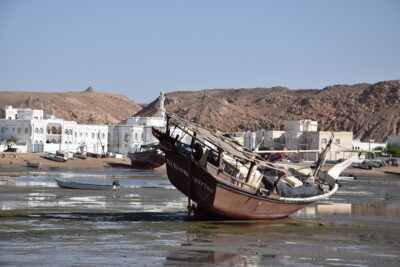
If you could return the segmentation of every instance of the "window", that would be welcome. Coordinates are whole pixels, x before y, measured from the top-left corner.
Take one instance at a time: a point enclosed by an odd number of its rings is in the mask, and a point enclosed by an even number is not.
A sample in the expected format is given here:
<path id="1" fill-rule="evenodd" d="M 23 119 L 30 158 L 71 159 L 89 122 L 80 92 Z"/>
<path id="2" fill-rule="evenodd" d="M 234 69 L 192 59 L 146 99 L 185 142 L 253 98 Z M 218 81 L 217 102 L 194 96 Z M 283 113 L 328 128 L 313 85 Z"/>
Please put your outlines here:
<path id="1" fill-rule="evenodd" d="M 335 140 L 336 144 L 340 144 L 340 139 L 337 139 Z"/>
<path id="2" fill-rule="evenodd" d="M 102 133 L 102 139 L 105 139 L 105 133 Z"/>
<path id="3" fill-rule="evenodd" d="M 95 133 L 92 133 L 92 139 L 96 138 L 95 137 Z"/>
<path id="4" fill-rule="evenodd" d="M 26 126 L 25 131 L 26 135 L 28 132 L 28 128 Z"/>
<path id="5" fill-rule="evenodd" d="M 40 132 L 42 135 L 44 131 L 43 128 L 40 128 Z"/>
<path id="6" fill-rule="evenodd" d="M 38 133 L 38 128 L 35 128 L 35 133 Z"/>
<path id="7" fill-rule="evenodd" d="M 22 128 L 18 127 L 18 133 L 21 133 L 21 129 Z"/>
<path id="8" fill-rule="evenodd" d="M 75 132 L 75 138 L 77 138 L 77 132 Z"/>
<path id="9" fill-rule="evenodd" d="M 326 144 L 327 142 L 327 138 L 322 138 L 321 142 L 322 144 Z"/>

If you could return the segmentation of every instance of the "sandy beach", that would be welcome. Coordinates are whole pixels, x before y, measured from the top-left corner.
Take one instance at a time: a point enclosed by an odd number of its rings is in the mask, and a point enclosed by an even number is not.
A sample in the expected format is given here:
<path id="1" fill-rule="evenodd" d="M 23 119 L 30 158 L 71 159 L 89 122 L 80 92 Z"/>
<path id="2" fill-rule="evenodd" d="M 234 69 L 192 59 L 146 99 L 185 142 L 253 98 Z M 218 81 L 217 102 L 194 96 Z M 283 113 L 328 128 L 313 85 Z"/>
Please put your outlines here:
<path id="1" fill-rule="evenodd" d="M 130 159 L 126 157 L 120 159 L 112 158 L 103 158 L 99 159 L 95 158 L 80 159 L 74 158 L 66 162 L 57 162 L 44 158 L 44 153 L 12 153 L 2 152 L 0 155 L 0 171 L 7 172 L 32 170 L 31 168 L 25 167 L 28 161 L 35 163 L 41 163 L 40 170 L 77 170 L 75 171 L 83 170 L 105 170 L 110 168 L 121 169 L 132 169 L 130 165 Z M 369 175 L 382 177 L 396 173 L 400 173 L 400 167 L 390 167 L 374 168 L 371 170 L 366 170 L 350 167 L 344 171 L 343 175 L 351 175 L 358 176 Z M 333 165 L 326 164 L 323 169 L 328 169 Z M 161 169 L 165 168 L 163 165 Z"/>
<path id="2" fill-rule="evenodd" d="M 0 170 L 5 171 L 19 171 L 28 169 L 32 169 L 27 167 L 26 166 L 28 161 L 35 163 L 41 163 L 40 169 L 45 170 L 55 169 L 60 170 L 69 170 L 73 169 L 76 170 L 83 169 L 87 169 L 110 168 L 114 167 L 119 168 L 130 168 L 130 159 L 126 157 L 121 159 L 111 158 L 103 158 L 99 159 L 95 158 L 80 159 L 74 158 L 65 162 L 58 162 L 50 160 L 45 158 L 43 153 L 10 153 L 2 152 L 0 155 Z"/>

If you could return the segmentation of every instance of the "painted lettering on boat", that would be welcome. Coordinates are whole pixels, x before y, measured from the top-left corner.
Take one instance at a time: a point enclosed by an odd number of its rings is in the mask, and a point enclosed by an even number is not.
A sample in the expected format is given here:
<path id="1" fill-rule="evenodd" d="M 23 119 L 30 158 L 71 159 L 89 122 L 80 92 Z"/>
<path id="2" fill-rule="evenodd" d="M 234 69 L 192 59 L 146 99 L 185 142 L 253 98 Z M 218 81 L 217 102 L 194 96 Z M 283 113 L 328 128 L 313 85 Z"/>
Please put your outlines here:
<path id="1" fill-rule="evenodd" d="M 166 159 L 166 161 L 167 165 L 171 167 L 175 170 L 187 177 L 189 177 L 188 173 L 185 169 L 181 167 L 177 164 L 169 159 Z M 198 178 L 192 175 L 191 178 L 192 181 L 200 186 L 210 193 L 214 193 L 214 189 L 213 189 L 204 182 L 202 181 Z"/>

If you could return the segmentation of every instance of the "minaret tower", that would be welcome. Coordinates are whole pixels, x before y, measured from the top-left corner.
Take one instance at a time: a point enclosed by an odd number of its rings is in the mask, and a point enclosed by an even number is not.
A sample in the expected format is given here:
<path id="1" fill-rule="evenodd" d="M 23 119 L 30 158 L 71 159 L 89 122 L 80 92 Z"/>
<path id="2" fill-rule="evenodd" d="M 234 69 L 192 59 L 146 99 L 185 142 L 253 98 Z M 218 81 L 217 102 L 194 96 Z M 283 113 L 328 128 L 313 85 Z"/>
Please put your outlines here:
<path id="1" fill-rule="evenodd" d="M 164 92 L 161 91 L 160 93 L 159 102 L 160 117 L 164 120 L 165 119 L 165 115 L 164 100 L 165 102 Z"/>

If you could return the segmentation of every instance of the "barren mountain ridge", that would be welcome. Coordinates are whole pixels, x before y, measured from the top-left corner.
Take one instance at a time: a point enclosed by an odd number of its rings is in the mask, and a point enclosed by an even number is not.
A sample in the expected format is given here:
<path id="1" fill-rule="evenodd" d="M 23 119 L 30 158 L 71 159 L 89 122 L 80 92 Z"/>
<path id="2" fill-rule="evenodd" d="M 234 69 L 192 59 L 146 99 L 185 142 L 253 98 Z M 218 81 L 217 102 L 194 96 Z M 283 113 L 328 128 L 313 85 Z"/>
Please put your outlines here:
<path id="1" fill-rule="evenodd" d="M 241 131 L 262 129 L 275 130 L 282 130 L 285 120 L 293 120 L 310 119 L 318 121 L 320 130 L 345 131 L 352 131 L 355 138 L 366 140 L 373 139 L 377 142 L 385 142 L 388 135 L 399 135 L 400 121 L 400 79 L 391 81 L 385 81 L 374 84 L 336 85 L 318 89 L 291 90 L 285 87 L 242 89 L 223 89 L 205 90 L 193 92 L 174 92 L 166 94 L 165 106 L 167 111 L 195 122 L 199 120 L 200 124 L 208 128 L 230 133 Z M 157 99 L 135 115 L 140 116 L 150 116 L 156 112 L 158 104 Z"/>

